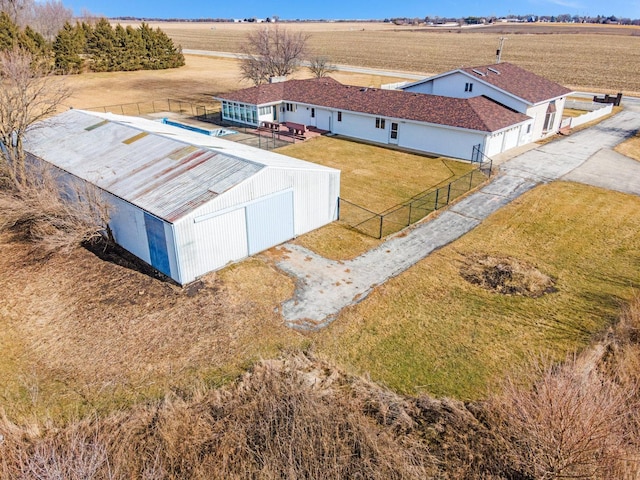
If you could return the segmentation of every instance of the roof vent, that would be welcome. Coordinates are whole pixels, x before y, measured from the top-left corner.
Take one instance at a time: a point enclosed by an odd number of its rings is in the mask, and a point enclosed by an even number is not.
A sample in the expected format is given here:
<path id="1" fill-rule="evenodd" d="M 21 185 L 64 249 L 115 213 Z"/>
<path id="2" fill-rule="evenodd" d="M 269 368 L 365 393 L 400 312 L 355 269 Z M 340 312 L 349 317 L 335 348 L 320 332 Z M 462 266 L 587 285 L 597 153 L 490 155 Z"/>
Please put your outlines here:
<path id="1" fill-rule="evenodd" d="M 497 70 L 493 68 L 489 67 L 488 68 L 489 71 L 494 73 L 498 75 L 502 74 Z"/>
<path id="2" fill-rule="evenodd" d="M 472 69 L 472 72 L 482 77 L 486 76 L 486 74 L 478 70 L 474 69 Z"/>

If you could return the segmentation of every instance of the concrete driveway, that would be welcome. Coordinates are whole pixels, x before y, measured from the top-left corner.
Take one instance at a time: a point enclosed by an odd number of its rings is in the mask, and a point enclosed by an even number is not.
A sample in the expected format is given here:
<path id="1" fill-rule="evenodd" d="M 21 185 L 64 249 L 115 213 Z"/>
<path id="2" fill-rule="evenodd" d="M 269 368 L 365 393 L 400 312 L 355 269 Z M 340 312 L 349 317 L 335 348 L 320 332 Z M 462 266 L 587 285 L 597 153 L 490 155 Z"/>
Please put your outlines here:
<path id="1" fill-rule="evenodd" d="M 488 185 L 454 205 L 433 219 L 418 225 L 406 234 L 392 237 L 379 246 L 352 260 L 338 262 L 326 259 L 298 245 L 289 244 L 279 247 L 283 255 L 276 265 L 296 279 L 296 289 L 293 297 L 282 304 L 282 313 L 286 324 L 291 327 L 306 330 L 315 330 L 328 325 L 343 308 L 363 300 L 376 286 L 401 273 L 437 249 L 455 240 L 477 226 L 487 217 L 537 185 L 560 179 L 566 179 L 640 195 L 640 172 L 636 161 L 622 158 L 610 149 L 640 129 L 640 110 L 631 108 L 591 128 L 531 150 L 503 163 L 500 167 L 500 172 Z"/>

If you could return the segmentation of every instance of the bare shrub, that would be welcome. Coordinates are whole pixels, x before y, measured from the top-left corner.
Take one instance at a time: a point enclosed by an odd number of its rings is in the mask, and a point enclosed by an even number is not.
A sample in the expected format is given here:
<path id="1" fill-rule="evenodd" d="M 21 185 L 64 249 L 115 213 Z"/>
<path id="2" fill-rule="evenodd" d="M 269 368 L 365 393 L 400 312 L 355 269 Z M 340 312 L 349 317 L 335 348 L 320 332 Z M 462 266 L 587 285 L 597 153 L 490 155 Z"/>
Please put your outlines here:
<path id="1" fill-rule="evenodd" d="M 55 168 L 37 167 L 29 168 L 28 182 L 24 182 L 19 190 L 0 190 L 0 231 L 10 231 L 30 242 L 45 255 L 55 251 L 67 252 L 85 242 L 102 235 L 106 231 L 109 218 L 109 205 L 98 188 L 90 184 L 72 179 L 62 180 Z"/>
<path id="2" fill-rule="evenodd" d="M 504 439 L 505 453 L 503 458 L 505 470 L 519 473 L 527 478 L 545 479 L 568 478 L 624 478 L 625 473 L 636 467 L 629 459 L 637 458 L 637 451 L 630 439 L 638 434 L 637 425 L 629 419 L 637 412 L 638 405 L 633 400 L 633 391 L 620 385 L 598 372 L 597 365 L 583 357 L 577 357 L 560 366 L 543 368 L 537 381 L 530 387 L 525 387 L 513 381 L 508 381 L 501 396 L 493 399 L 488 406 L 488 413 L 494 432 Z"/>

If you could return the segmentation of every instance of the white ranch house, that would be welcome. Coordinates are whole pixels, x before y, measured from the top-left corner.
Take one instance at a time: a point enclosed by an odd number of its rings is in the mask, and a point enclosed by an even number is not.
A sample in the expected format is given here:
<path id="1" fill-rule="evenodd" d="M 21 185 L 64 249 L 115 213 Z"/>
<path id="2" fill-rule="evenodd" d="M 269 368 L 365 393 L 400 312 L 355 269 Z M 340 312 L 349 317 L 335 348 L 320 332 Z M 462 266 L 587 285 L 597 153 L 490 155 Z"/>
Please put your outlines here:
<path id="1" fill-rule="evenodd" d="M 71 110 L 44 121 L 27 135 L 25 147 L 31 160 L 48 162 L 70 177 L 98 186 L 113 209 L 109 225 L 116 243 L 180 284 L 190 283 L 200 276 L 329 223 L 337 219 L 340 171 L 229 141 L 140 118 Z"/>
<path id="2" fill-rule="evenodd" d="M 504 63 L 499 65 L 503 72 L 491 74 L 501 79 L 496 86 L 487 81 L 487 74 L 471 73 L 484 81 L 471 77 L 463 70 L 451 72 L 407 85 L 401 90 L 388 90 L 344 85 L 330 78 L 295 80 L 252 87 L 216 97 L 222 104 L 222 118 L 227 121 L 258 127 L 275 123 L 294 123 L 336 134 L 383 144 L 395 145 L 411 150 L 475 161 L 534 141 L 559 129 L 565 97 L 570 91 L 564 87 L 512 65 Z M 478 72 L 487 72 L 489 67 L 477 67 Z"/>

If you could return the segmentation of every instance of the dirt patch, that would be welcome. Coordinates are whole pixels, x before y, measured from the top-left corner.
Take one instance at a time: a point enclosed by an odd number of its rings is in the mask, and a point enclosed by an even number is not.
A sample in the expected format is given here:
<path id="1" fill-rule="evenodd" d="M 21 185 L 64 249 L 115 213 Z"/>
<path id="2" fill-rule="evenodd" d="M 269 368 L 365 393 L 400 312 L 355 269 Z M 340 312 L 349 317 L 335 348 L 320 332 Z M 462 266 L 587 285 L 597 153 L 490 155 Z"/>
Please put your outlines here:
<path id="1" fill-rule="evenodd" d="M 464 279 L 473 284 L 494 292 L 507 295 L 521 295 L 535 298 L 557 291 L 553 278 L 541 272 L 531 264 L 511 257 L 503 256 L 493 256 L 485 254 L 477 254 L 468 257 L 460 270 L 460 274 Z"/>

